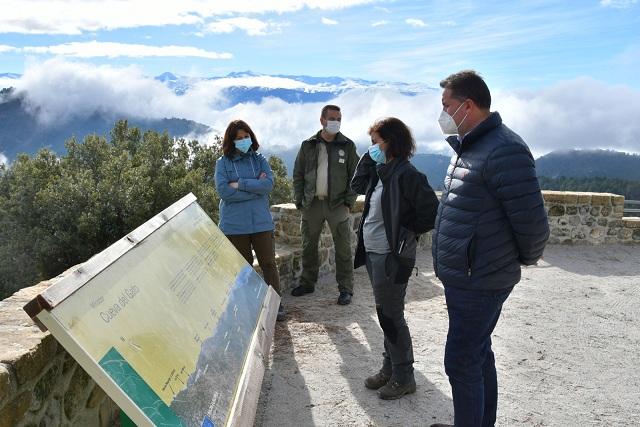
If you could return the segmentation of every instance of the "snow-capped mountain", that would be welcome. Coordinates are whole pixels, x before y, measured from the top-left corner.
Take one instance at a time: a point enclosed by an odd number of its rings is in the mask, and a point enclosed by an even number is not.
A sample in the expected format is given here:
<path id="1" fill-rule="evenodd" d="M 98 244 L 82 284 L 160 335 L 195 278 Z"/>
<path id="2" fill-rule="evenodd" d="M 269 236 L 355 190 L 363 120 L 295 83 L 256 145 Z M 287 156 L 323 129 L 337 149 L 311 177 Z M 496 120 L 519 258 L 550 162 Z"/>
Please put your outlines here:
<path id="1" fill-rule="evenodd" d="M 243 72 L 233 72 L 221 77 L 207 77 L 199 78 L 195 77 L 179 76 L 166 72 L 154 77 L 179 95 L 183 95 L 198 85 L 206 84 L 219 89 L 226 104 L 220 107 L 227 107 L 242 103 L 250 102 L 259 103 L 265 98 L 278 98 L 289 103 L 326 102 L 347 91 L 357 89 L 363 90 L 386 89 L 406 95 L 415 95 L 434 89 L 424 84 L 413 84 L 398 82 L 389 82 L 373 81 L 355 78 L 299 76 L 293 75 L 267 75 L 248 71 Z"/>
<path id="2" fill-rule="evenodd" d="M 52 67 L 42 67 L 27 71 L 23 76 L 12 73 L 0 74 L 0 154 L 11 161 L 20 151 L 32 154 L 42 147 L 49 147 L 59 153 L 64 152 L 64 140 L 74 135 L 80 139 L 90 133 L 107 135 L 115 120 L 128 119 L 131 124 L 147 129 L 166 130 L 174 137 L 186 137 L 207 141 L 214 135 L 221 135 L 229 121 L 239 117 L 246 118 L 260 131 L 261 140 L 269 141 L 263 149 L 286 149 L 296 146 L 318 128 L 318 105 L 336 100 L 351 113 L 348 127 L 356 124 L 361 136 L 349 129 L 348 133 L 361 144 L 369 140 L 366 130 L 371 120 L 383 114 L 371 106 L 378 102 L 383 106 L 395 102 L 399 105 L 408 105 L 407 100 L 426 93 L 435 94 L 436 90 L 426 85 L 375 81 L 353 78 L 261 74 L 249 71 L 232 73 L 217 77 L 188 77 L 166 72 L 154 77 L 141 75 L 134 70 L 103 68 L 86 69 L 81 65 L 63 63 Z"/>

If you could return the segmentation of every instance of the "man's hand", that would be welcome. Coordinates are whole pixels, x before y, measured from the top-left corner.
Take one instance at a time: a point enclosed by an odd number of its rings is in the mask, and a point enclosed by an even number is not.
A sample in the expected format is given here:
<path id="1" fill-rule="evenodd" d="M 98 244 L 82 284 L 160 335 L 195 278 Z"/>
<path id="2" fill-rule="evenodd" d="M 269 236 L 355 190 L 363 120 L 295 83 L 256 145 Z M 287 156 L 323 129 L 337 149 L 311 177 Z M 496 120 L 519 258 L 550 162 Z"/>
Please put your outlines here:
<path id="1" fill-rule="evenodd" d="M 229 186 L 235 189 L 238 189 L 238 182 L 231 182 L 230 181 Z"/>
<path id="2" fill-rule="evenodd" d="M 265 172 L 261 172 L 258 178 L 259 179 L 265 179 L 267 178 L 267 174 Z"/>

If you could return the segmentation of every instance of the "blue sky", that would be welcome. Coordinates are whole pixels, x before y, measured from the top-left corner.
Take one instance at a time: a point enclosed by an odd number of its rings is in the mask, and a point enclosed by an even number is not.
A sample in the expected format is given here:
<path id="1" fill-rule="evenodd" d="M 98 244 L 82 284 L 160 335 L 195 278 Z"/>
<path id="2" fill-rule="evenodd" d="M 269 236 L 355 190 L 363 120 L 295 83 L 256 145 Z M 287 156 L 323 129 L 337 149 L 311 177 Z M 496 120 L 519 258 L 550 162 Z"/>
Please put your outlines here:
<path id="1" fill-rule="evenodd" d="M 270 98 L 226 107 L 220 81 L 198 81 L 185 95 L 178 95 L 151 77 L 167 71 L 181 76 L 210 77 L 246 70 L 271 75 L 339 76 L 387 82 L 415 83 L 424 89 L 416 96 L 408 96 L 390 85 L 350 90 L 330 101 L 343 107 L 343 132 L 360 144 L 368 143 L 367 129 L 377 117 L 398 116 L 412 128 L 420 152 L 451 153 L 436 123 L 441 109 L 439 81 L 451 73 L 470 67 L 483 75 L 492 92 L 492 109 L 500 112 L 506 124 L 523 137 L 536 156 L 560 149 L 601 148 L 640 153 L 640 0 L 523 1 L 353 0 L 193 0 L 175 1 L 137 0 L 0 0 L 0 73 L 21 73 L 21 79 L 0 76 L 0 87 L 14 86 L 43 124 L 60 123 L 96 113 L 115 117 L 186 118 L 208 125 L 214 130 L 209 136 L 190 135 L 204 143 L 223 131 L 230 120 L 241 118 L 249 122 L 264 146 L 275 145 L 293 148 L 318 129 L 321 103 L 290 103 Z M 299 84 L 290 80 L 255 79 L 255 86 Z M 246 85 L 238 79 L 227 84 Z"/>
<path id="2" fill-rule="evenodd" d="M 164 71 L 193 76 L 219 76 L 234 71 L 249 70 L 269 74 L 337 75 L 377 80 L 419 82 L 436 86 L 441 78 L 462 68 L 474 68 L 484 75 L 491 87 L 510 89 L 536 89 L 560 81 L 586 76 L 611 84 L 640 88 L 640 3 L 636 0 L 528 1 L 372 1 L 368 0 L 200 1 L 163 2 L 149 1 L 3 0 L 0 18 L 0 72 L 23 73 L 29 64 L 57 56 L 93 63 L 117 66 L 137 65 L 150 76 Z"/>

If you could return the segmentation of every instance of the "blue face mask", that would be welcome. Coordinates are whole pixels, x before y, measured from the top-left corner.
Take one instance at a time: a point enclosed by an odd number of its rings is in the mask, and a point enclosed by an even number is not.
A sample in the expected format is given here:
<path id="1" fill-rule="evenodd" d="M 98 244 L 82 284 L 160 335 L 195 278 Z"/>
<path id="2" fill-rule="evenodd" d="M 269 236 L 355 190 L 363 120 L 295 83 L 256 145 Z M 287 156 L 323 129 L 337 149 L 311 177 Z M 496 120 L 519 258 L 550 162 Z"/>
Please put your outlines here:
<path id="1" fill-rule="evenodd" d="M 239 140 L 234 141 L 236 149 L 243 153 L 244 153 L 248 152 L 252 144 L 252 141 L 250 137 L 246 137 L 246 138 Z"/>
<path id="2" fill-rule="evenodd" d="M 386 163 L 386 156 L 384 151 L 380 149 L 380 144 L 377 144 L 369 146 L 368 151 L 371 158 L 378 164 L 382 164 Z"/>

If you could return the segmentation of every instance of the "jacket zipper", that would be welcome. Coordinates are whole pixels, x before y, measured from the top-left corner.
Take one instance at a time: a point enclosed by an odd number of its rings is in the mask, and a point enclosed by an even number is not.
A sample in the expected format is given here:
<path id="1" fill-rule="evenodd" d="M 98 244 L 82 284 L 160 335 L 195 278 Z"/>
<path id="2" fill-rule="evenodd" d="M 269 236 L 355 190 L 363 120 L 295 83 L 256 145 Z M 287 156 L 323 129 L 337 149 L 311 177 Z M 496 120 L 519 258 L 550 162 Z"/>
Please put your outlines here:
<path id="1" fill-rule="evenodd" d="M 331 161 L 332 161 L 331 157 L 332 147 L 329 146 L 333 144 L 334 143 L 321 142 L 326 145 L 325 146 L 327 153 L 328 162 L 327 171 L 327 194 L 328 204 L 330 208 L 331 206 L 331 181 L 329 177 L 331 176 Z"/>
<path id="2" fill-rule="evenodd" d="M 454 166 L 450 175 L 450 180 L 449 184 L 447 188 L 447 197 L 450 190 L 451 185 L 453 177 L 455 170 L 457 167 L 457 162 L 459 161 L 460 155 L 459 153 L 455 153 L 457 154 L 456 160 L 454 164 Z M 436 248 L 435 253 L 437 258 L 437 255 L 438 257 L 438 240 L 437 238 L 435 242 Z M 441 214 L 438 219 L 438 231 L 440 228 L 442 218 Z M 436 258 L 436 262 L 433 264 L 437 267 L 437 260 Z M 468 275 L 470 275 L 470 270 L 469 268 Z M 443 203 L 443 199 L 439 202 Z"/>

